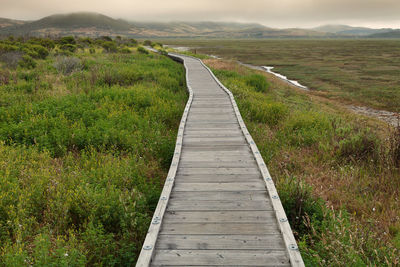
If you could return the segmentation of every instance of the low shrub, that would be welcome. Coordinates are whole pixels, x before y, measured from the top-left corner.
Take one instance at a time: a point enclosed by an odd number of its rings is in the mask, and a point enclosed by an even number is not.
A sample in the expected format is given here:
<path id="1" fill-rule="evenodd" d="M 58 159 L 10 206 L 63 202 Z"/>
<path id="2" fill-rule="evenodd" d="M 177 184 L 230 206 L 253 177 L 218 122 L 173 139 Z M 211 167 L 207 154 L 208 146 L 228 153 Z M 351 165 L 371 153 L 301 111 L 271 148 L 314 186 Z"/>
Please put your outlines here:
<path id="1" fill-rule="evenodd" d="M 370 159 L 377 159 L 379 151 L 379 146 L 378 137 L 374 134 L 368 129 L 361 129 L 355 134 L 353 133 L 345 138 L 339 141 L 339 142 L 336 146 L 336 154 L 339 158 L 347 160 L 360 161 L 358 160 L 364 161 Z"/>
<path id="2" fill-rule="evenodd" d="M 2 54 L 8 52 L 14 52 L 19 50 L 19 48 L 17 46 L 8 44 L 0 43 L 0 54 Z"/>
<path id="3" fill-rule="evenodd" d="M 159 52 L 161 55 L 167 56 L 168 54 L 168 52 L 166 50 L 162 49 L 160 49 Z"/>
<path id="4" fill-rule="evenodd" d="M 144 54 L 149 54 L 148 50 L 141 46 L 140 45 L 137 49 L 138 52 Z"/>
<path id="5" fill-rule="evenodd" d="M 82 70 L 83 66 L 82 65 L 81 60 L 75 57 L 57 57 L 55 62 L 53 65 L 59 73 L 61 73 L 64 75 L 69 75 L 74 72 Z"/>
<path id="6" fill-rule="evenodd" d="M 55 48 L 55 43 L 52 39 L 48 38 L 40 38 L 39 43 L 41 46 L 45 47 L 50 50 Z"/>
<path id="7" fill-rule="evenodd" d="M 143 45 L 148 46 L 152 46 L 152 41 L 149 40 L 145 40 L 143 43 Z"/>
<path id="8" fill-rule="evenodd" d="M 19 66 L 23 68 L 31 69 L 35 68 L 37 64 L 32 57 L 28 55 L 24 55 L 23 57 L 22 55 L 22 60 L 19 61 Z"/>
<path id="9" fill-rule="evenodd" d="M 392 163 L 395 167 L 400 168 L 400 126 L 397 126 L 392 132 L 392 133 L 389 139 L 389 156 Z M 400 233 L 399 235 L 399 245 L 400 243 Z"/>
<path id="10" fill-rule="evenodd" d="M 71 45 L 75 45 L 76 43 L 76 41 L 74 37 L 72 36 L 67 36 L 63 37 L 57 42 L 61 45 L 66 45 L 70 44 Z"/>
<path id="11" fill-rule="evenodd" d="M 9 71 L 5 69 L 4 70 L 0 70 L 0 86 L 3 85 L 8 85 L 10 82 L 11 75 L 10 71 Z"/>
<path id="12" fill-rule="evenodd" d="M 129 49 L 130 48 L 125 47 L 119 50 L 120 53 L 128 54 L 133 52 Z"/>
<path id="13" fill-rule="evenodd" d="M 62 44 L 60 47 L 61 50 L 68 52 L 73 53 L 77 50 L 77 46 L 73 44 Z"/>
<path id="14" fill-rule="evenodd" d="M 101 44 L 101 45 L 105 52 L 106 51 L 108 53 L 114 53 L 118 51 L 118 49 L 116 43 L 112 41 L 106 41 Z"/>
<path id="15" fill-rule="evenodd" d="M 256 105 L 249 103 L 248 108 L 250 112 L 251 119 L 260 123 L 266 123 L 270 126 L 275 126 L 284 121 L 288 114 L 288 108 L 285 104 L 281 103 L 267 103 L 263 102 L 258 105 Z"/>
<path id="16" fill-rule="evenodd" d="M 305 223 L 304 225 L 304 220 L 307 216 L 312 221 L 314 227 L 319 226 L 324 218 L 324 203 L 322 199 L 314 197 L 310 186 L 293 177 L 287 177 L 278 181 L 277 187 L 281 201 L 292 228 L 295 232 L 297 238 L 304 236 L 311 231 Z"/>
<path id="17" fill-rule="evenodd" d="M 45 59 L 49 54 L 48 50 L 44 47 L 40 45 L 31 45 L 30 44 L 29 49 L 35 51 L 35 55 L 36 54 L 38 59 Z"/>
<path id="18" fill-rule="evenodd" d="M 22 52 L 18 51 L 9 51 L 11 52 L 6 52 L 1 54 L 0 57 L 0 61 L 4 63 L 5 64 L 7 68 L 14 69 L 18 66 L 20 61 L 22 60 L 23 54 Z"/>
<path id="19" fill-rule="evenodd" d="M 297 112 L 292 115 L 285 124 L 282 139 L 286 141 L 291 145 L 300 147 L 313 145 L 323 139 L 329 137 L 332 133 L 332 129 L 330 121 L 328 117 L 323 114 L 312 111 L 307 112 Z"/>
<path id="20" fill-rule="evenodd" d="M 138 41 L 135 39 L 129 39 L 129 44 L 132 46 L 137 46 L 138 45 Z"/>
<path id="21" fill-rule="evenodd" d="M 251 74 L 253 75 L 246 76 L 246 84 L 252 87 L 255 91 L 264 93 L 267 92 L 269 85 L 265 77 L 265 76 L 258 74 Z"/>

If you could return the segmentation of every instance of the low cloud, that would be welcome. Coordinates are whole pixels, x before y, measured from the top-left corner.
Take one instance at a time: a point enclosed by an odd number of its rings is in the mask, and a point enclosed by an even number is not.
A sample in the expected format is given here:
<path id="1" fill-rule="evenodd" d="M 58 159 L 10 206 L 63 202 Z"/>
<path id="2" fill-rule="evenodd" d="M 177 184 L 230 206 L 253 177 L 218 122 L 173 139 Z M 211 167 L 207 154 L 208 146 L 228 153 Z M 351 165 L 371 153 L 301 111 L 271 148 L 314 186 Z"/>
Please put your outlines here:
<path id="1" fill-rule="evenodd" d="M 184 0 L 145 0 L 85 0 L 34 0 L 0 0 L 0 17 L 23 19 L 37 19 L 55 13 L 66 13 L 84 11 L 96 12 L 118 18 L 122 18 L 134 21 L 174 21 L 178 20 L 185 21 L 225 21 L 258 22 L 268 26 L 279 27 L 309 27 L 327 23 L 340 23 L 376 27 L 400 27 L 400 0 L 268 0 Z"/>

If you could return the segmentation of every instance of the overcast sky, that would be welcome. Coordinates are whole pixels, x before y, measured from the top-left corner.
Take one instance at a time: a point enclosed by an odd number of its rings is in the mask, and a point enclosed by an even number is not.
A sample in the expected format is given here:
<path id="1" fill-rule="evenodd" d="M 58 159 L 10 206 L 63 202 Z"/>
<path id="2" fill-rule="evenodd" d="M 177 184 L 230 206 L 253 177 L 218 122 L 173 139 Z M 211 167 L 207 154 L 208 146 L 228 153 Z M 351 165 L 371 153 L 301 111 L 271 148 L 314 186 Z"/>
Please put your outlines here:
<path id="1" fill-rule="evenodd" d="M 400 28 L 400 0 L 0 0 L 0 17 L 20 19 L 38 19 L 45 16 L 57 13 L 67 13 L 81 11 L 88 11 L 101 13 L 116 18 L 121 18 L 133 21 L 222 21 L 257 22 L 268 26 L 281 28 L 290 27 L 312 27 L 324 24 L 347 24 L 355 26 L 384 27 Z"/>

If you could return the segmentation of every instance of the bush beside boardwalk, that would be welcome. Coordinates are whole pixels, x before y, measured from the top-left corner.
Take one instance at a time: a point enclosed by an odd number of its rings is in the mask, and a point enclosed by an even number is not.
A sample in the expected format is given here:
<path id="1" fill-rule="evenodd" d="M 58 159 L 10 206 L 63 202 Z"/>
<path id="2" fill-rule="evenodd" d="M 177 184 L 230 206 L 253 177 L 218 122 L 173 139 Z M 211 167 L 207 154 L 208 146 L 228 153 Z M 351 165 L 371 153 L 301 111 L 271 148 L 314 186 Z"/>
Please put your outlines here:
<path id="1" fill-rule="evenodd" d="M 230 89 L 234 95 L 246 124 L 263 156 L 277 185 L 281 200 L 293 230 L 299 242 L 303 258 L 307 266 L 362 266 L 367 265 L 390 266 L 400 264 L 400 226 L 398 222 L 400 211 L 398 204 L 400 183 L 399 159 L 400 151 L 400 129 L 384 128 L 383 124 L 358 117 L 349 113 L 335 103 L 299 91 L 266 74 L 247 69 L 233 62 L 207 59 L 206 62 L 225 86 Z M 266 76 L 268 81 L 268 90 L 258 90 L 265 82 Z M 264 76 L 264 81 L 258 78 L 249 83 L 249 79 L 255 75 Z"/>
<path id="2" fill-rule="evenodd" d="M 102 38 L 96 39 L 67 37 L 58 40 L 42 39 L 17 40 L 13 38 L 0 41 L 0 52 L 3 56 L 10 49 L 20 56 L 18 63 L 11 66 L 3 59 L 0 75 L 0 266 L 50 265 L 59 266 L 130 266 L 134 264 L 145 236 L 172 158 L 178 125 L 187 99 L 183 67 L 166 57 L 153 54 L 149 55 L 136 52 L 137 44 L 135 40 Z M 24 56 L 30 56 L 33 64 L 25 65 Z M 38 56 L 33 56 L 35 51 L 39 51 Z"/>

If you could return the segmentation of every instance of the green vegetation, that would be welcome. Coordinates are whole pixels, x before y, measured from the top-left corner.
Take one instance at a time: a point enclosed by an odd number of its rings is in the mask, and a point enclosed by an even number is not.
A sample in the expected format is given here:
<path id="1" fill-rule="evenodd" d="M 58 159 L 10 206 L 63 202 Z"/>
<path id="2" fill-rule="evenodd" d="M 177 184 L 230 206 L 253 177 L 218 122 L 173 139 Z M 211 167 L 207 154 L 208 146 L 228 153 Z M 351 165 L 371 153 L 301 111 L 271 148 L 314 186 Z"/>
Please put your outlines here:
<path id="1" fill-rule="evenodd" d="M 350 114 L 331 101 L 292 88 L 278 79 L 270 78 L 267 83 L 265 77 L 269 77 L 265 73 L 253 71 L 232 62 L 210 59 L 205 61 L 213 70 L 216 75 L 234 94 L 242 115 L 275 181 L 282 202 L 300 247 L 306 266 L 389 266 L 398 265 L 400 261 L 400 225 L 397 219 L 400 215 L 400 209 L 398 204 L 400 181 L 399 157 L 400 145 L 400 128 L 396 130 L 382 130 L 382 125 Z M 260 85 L 266 83 L 268 90 L 260 90 Z M 264 78 L 263 83 L 249 81 L 258 81 Z"/>
<path id="2" fill-rule="evenodd" d="M 57 40 L 39 39 L 24 41 L 11 38 L 0 42 L 1 69 L 0 74 L 0 266 L 133 266 L 144 239 L 172 158 L 178 126 L 187 99 L 183 67 L 164 56 L 138 53 L 135 40 L 101 38 L 96 40 L 70 37 Z M 62 51 L 61 46 L 76 46 L 75 51 Z M 13 66 L 8 65 L 11 58 L 18 63 Z M 28 55 L 32 64 L 26 65 Z M 128 48 L 130 53 L 124 53 Z"/>
<path id="3" fill-rule="evenodd" d="M 0 266 L 130 266 L 134 264 L 150 223 L 172 157 L 178 125 L 187 99 L 183 67 L 162 55 L 149 54 L 135 39 L 103 37 L 97 39 L 66 37 L 56 40 L 36 38 L 28 40 L 9 38 L 0 42 Z M 400 261 L 399 187 L 400 183 L 400 130 L 387 129 L 377 122 L 349 114 L 327 96 L 355 102 L 365 98 L 366 104 L 374 105 L 372 99 L 383 102 L 387 109 L 398 109 L 398 102 L 385 102 L 383 96 L 366 98 L 360 90 L 328 89 L 324 93 L 316 94 L 298 91 L 274 78 L 265 79 L 266 73 L 252 71 L 229 61 L 213 60 L 201 55 L 222 81 L 234 94 L 247 125 L 273 175 L 282 201 L 306 262 L 309 266 L 359 266 L 370 265 L 385 266 L 398 265 Z M 397 58 L 382 67 L 381 84 L 397 81 L 395 76 L 386 71 L 397 64 Z M 353 43 L 343 42 L 350 47 L 346 55 L 334 50 L 330 57 L 339 56 L 347 60 L 354 51 Z M 317 65 L 322 48 L 308 51 L 315 56 L 309 67 L 313 68 Z M 333 67 L 320 67 L 332 83 Z M 362 41 L 362 45 L 376 47 L 379 43 Z M 359 72 L 353 72 L 354 79 L 362 85 Z M 394 54 L 398 43 L 388 41 Z M 146 42 L 150 46 L 160 49 L 162 44 Z M 399 95 L 382 90 L 394 99 Z M 285 53 L 282 62 L 291 58 Z M 300 50 L 298 41 L 292 44 Z"/>
<path id="4" fill-rule="evenodd" d="M 338 99 L 349 104 L 363 105 L 395 112 L 400 112 L 400 41 L 394 40 L 202 40 L 168 40 L 167 43 L 183 46 L 194 46 L 199 53 L 217 55 L 226 59 L 233 59 L 260 66 L 275 66 L 274 71 L 287 76 L 291 79 L 296 80 L 314 90 L 316 94 L 333 99 Z"/>

